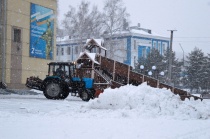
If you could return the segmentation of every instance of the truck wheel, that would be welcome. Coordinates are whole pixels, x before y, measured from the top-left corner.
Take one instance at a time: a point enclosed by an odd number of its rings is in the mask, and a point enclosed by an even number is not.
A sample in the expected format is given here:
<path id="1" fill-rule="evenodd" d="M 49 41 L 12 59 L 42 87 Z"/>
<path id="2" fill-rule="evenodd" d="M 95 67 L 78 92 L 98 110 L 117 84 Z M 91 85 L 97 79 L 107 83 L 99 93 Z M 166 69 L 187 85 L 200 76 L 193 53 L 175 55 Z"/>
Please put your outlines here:
<path id="1" fill-rule="evenodd" d="M 60 99 L 60 96 L 62 92 L 62 90 L 60 86 L 57 82 L 50 82 L 46 84 L 44 92 L 45 97 L 49 99 Z"/>
<path id="2" fill-rule="evenodd" d="M 68 97 L 69 93 L 70 92 L 62 92 L 59 97 L 60 99 L 64 99 Z"/>
<path id="3" fill-rule="evenodd" d="M 90 97 L 88 93 L 84 90 L 82 90 L 82 92 L 80 94 L 80 98 L 84 101 L 89 101 L 90 99 Z"/>

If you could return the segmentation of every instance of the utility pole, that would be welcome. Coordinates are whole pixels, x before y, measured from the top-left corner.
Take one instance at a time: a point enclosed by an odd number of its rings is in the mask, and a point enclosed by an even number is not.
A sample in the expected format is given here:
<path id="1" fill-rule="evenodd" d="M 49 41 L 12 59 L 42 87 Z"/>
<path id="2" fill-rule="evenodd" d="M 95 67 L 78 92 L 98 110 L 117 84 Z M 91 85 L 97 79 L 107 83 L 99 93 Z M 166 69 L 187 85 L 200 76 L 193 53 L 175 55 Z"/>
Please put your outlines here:
<path id="1" fill-rule="evenodd" d="M 170 85 L 172 82 L 171 83 L 172 71 L 172 48 L 173 36 L 173 32 L 178 30 L 167 30 L 171 32 L 170 43 L 169 57 L 169 78 L 168 76 L 169 80 Z"/>

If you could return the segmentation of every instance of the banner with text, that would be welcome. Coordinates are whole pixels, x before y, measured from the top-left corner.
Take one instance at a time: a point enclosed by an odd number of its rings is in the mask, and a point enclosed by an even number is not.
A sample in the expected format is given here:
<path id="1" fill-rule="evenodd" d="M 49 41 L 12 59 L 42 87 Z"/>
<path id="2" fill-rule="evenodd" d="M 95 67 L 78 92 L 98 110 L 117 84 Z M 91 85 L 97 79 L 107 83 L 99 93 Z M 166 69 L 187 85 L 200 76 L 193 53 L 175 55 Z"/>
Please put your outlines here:
<path id="1" fill-rule="evenodd" d="M 53 59 L 53 45 L 54 39 L 53 35 L 54 31 L 54 14 L 53 10 L 42 6 L 31 3 L 31 8 L 30 31 L 30 57 L 40 58 L 47 59 Z"/>

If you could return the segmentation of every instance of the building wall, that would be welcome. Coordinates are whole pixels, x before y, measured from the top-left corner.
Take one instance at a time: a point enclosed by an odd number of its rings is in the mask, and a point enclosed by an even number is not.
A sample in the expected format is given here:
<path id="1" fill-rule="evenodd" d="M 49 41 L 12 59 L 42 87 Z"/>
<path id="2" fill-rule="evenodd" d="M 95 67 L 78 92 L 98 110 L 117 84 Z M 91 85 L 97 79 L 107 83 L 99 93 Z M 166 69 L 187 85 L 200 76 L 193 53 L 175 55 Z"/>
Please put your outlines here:
<path id="1" fill-rule="evenodd" d="M 124 61 L 128 58 L 126 57 L 127 55 L 127 37 L 116 37 L 115 39 L 114 37 L 110 43 L 110 40 L 108 39 L 104 41 L 104 45 L 107 50 L 107 55 L 106 55 L 108 58 L 113 59 L 119 62 L 124 63 Z"/>
<path id="2" fill-rule="evenodd" d="M 57 45 L 56 54 L 56 60 L 59 61 L 66 62 L 70 62 L 74 61 L 78 58 L 80 53 L 79 49 L 79 45 L 75 44 L 64 44 L 62 45 Z"/>
<path id="3" fill-rule="evenodd" d="M 164 50 L 166 50 L 167 47 L 169 47 L 169 38 L 162 38 L 154 36 L 150 37 L 142 36 L 128 35 L 130 36 L 119 37 L 117 38 L 119 42 L 127 42 L 125 43 L 124 43 L 126 51 L 126 54 L 122 54 L 121 60 L 114 58 L 114 60 L 116 60 L 132 66 L 133 67 L 135 67 L 135 63 L 137 63 L 139 59 L 143 57 L 143 54 L 145 58 L 146 58 L 151 49 L 151 48 L 155 48 L 159 50 L 160 54 L 163 54 Z M 117 47 L 121 47 L 122 44 L 118 43 L 120 44 L 116 45 Z M 116 55 L 118 55 L 117 52 L 116 50 Z M 163 50 L 163 46 L 165 47 Z M 123 59 L 125 60 L 122 61 L 122 59 Z M 108 51 L 107 53 L 109 53 Z"/>
<path id="4" fill-rule="evenodd" d="M 27 77 L 34 76 L 38 76 L 43 79 L 46 76 L 47 72 L 47 65 L 51 60 L 30 57 L 29 53 L 30 41 L 30 11 L 31 3 L 32 3 L 46 7 L 52 9 L 56 15 L 57 4 L 56 0 L 7 0 L 7 11 L 6 42 L 7 43 L 6 48 L 6 83 L 9 87 L 10 88 L 23 88 L 26 81 Z M 19 43 L 15 43 L 13 38 L 14 32 L 13 28 L 16 28 L 21 30 L 21 42 Z M 54 51 L 54 58 L 55 60 L 56 38 L 55 40 L 56 28 L 56 20 L 54 20 L 55 25 L 54 26 L 54 43 L 53 47 Z"/>
<path id="5" fill-rule="evenodd" d="M 131 44 L 132 48 L 131 46 L 132 51 L 131 51 L 132 53 L 129 61 L 131 62 L 129 64 L 134 67 L 135 67 L 135 65 L 138 61 L 139 59 L 143 57 L 146 58 L 148 54 L 152 48 L 158 49 L 161 55 L 163 54 L 167 47 L 169 47 L 169 39 L 158 39 L 154 37 L 153 38 L 141 37 L 133 37 L 131 42 L 133 42 L 133 44 Z M 137 46 L 134 46 L 134 42 L 135 40 L 135 45 Z M 155 44 L 157 45 L 152 45 Z M 163 48 L 164 46 L 164 50 Z M 155 42 L 157 43 L 154 43 Z"/>
<path id="6" fill-rule="evenodd" d="M 153 48 L 159 49 L 160 54 L 163 54 L 163 52 L 168 46 L 169 48 L 169 38 L 158 37 L 154 36 L 147 37 L 142 35 L 130 35 L 130 34 L 126 36 L 114 37 L 111 42 L 105 39 L 104 44 L 104 46 L 107 50 L 107 57 L 117 61 L 123 63 L 130 65 L 135 68 L 135 65 L 142 56 L 143 55 L 143 51 L 145 51 L 145 58 L 146 58 L 152 47 Z M 80 50 L 79 53 L 75 53 L 75 48 L 80 46 L 79 45 L 78 43 L 74 43 L 77 41 L 75 40 L 68 40 L 63 39 L 65 40 L 57 40 L 57 61 L 75 61 L 79 56 Z M 69 56 L 67 50 L 69 46 L 71 50 L 71 54 Z M 164 50 L 163 48 L 163 43 L 165 48 Z M 158 44 L 160 44 L 159 48 Z"/>
<path id="7" fill-rule="evenodd" d="M 105 36 L 104 42 L 104 46 L 107 50 L 106 55 L 109 58 L 125 64 L 130 65 L 134 68 L 136 63 L 137 65 L 138 60 L 144 55 L 145 59 L 152 48 L 155 48 L 159 50 L 160 54 L 163 54 L 164 50 L 168 47 L 169 47 L 169 43 L 170 39 L 166 37 L 160 36 L 156 36 L 150 33 L 143 31 L 140 30 L 140 33 L 132 32 L 125 32 L 121 34 L 115 34 L 112 39 L 113 40 L 108 39 L 108 36 Z M 57 48 L 58 52 L 57 59 L 59 61 L 66 61 L 71 60 L 69 61 L 75 60 L 79 55 L 80 54 L 75 54 L 75 50 L 71 55 L 67 55 L 67 48 L 70 47 L 74 50 L 76 46 L 77 48 L 76 40 L 63 37 L 65 38 L 61 39 L 57 39 Z M 65 50 L 64 51 L 64 54 L 62 54 L 61 49 Z M 71 57 L 73 56 L 74 58 Z"/>

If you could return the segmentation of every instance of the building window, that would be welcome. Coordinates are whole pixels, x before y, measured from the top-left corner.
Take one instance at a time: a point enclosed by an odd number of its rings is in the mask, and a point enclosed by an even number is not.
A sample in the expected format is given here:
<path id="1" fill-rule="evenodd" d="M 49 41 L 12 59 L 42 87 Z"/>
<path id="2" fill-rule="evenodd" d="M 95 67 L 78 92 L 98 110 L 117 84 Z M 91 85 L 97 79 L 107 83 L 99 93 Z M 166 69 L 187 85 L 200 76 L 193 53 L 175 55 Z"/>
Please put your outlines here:
<path id="1" fill-rule="evenodd" d="M 78 46 L 76 46 L 75 49 L 75 54 L 78 54 Z"/>
<path id="2" fill-rule="evenodd" d="M 162 52 L 164 53 L 166 51 L 165 44 L 162 44 Z"/>
<path id="3" fill-rule="evenodd" d="M 61 55 L 64 55 L 64 48 L 61 48 Z"/>
<path id="4" fill-rule="evenodd" d="M 57 54 L 57 57 L 59 53 L 59 49 L 57 48 L 56 56 Z"/>
<path id="5" fill-rule="evenodd" d="M 153 46 L 155 49 L 156 46 L 156 42 L 153 42 Z"/>
<path id="6" fill-rule="evenodd" d="M 93 53 L 96 53 L 96 48 L 93 48 Z"/>
<path id="7" fill-rule="evenodd" d="M 146 58 L 146 48 L 143 48 L 142 51 L 142 57 L 145 58 Z"/>
<path id="8" fill-rule="evenodd" d="M 19 43 L 21 42 L 21 29 L 15 28 L 13 28 L 13 33 L 14 37 L 13 35 L 13 41 Z"/>
<path id="9" fill-rule="evenodd" d="M 136 40 L 134 40 L 134 50 L 136 50 Z"/>
<path id="10" fill-rule="evenodd" d="M 158 50 L 160 53 L 161 49 L 161 43 L 158 43 Z"/>
<path id="11" fill-rule="evenodd" d="M 67 49 L 67 54 L 70 55 L 71 53 L 71 48 L 69 46 Z"/>

